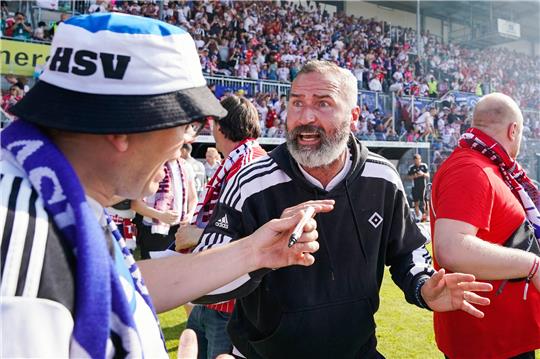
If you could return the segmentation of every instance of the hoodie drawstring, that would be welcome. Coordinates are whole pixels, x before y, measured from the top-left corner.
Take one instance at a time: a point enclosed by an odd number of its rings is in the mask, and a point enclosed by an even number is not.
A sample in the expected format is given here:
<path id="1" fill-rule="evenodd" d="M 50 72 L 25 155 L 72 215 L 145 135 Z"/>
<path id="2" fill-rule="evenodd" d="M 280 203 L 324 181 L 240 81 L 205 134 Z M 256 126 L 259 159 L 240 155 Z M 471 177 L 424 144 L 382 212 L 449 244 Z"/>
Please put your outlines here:
<path id="1" fill-rule="evenodd" d="M 357 235 L 359 244 L 366 264 L 368 263 L 367 254 L 363 244 L 360 232 L 360 230 L 357 218 L 352 201 L 349 191 L 349 187 L 348 180 L 347 178 L 345 181 L 345 189 L 349 205 L 351 210 L 355 228 Z"/>
<path id="2" fill-rule="evenodd" d="M 330 256 L 329 246 L 328 242 L 325 236 L 325 240 L 327 243 L 323 246 L 325 251 L 328 258 L 330 269 L 331 279 L 333 280 L 335 279 L 334 274 L 334 268 L 331 255 Z M 313 190 L 314 194 L 315 200 L 318 200 L 318 195 L 317 190 Z M 319 233 L 321 233 L 320 230 Z"/>

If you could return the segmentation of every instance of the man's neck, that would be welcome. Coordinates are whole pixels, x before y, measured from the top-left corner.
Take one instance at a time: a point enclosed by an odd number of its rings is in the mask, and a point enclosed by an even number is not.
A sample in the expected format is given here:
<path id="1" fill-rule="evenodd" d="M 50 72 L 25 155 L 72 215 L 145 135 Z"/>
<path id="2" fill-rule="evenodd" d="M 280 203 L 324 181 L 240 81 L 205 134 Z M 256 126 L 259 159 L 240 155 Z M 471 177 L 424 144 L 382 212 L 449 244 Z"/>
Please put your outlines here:
<path id="1" fill-rule="evenodd" d="M 84 181 L 81 179 L 82 184 L 86 194 L 96 200 L 98 203 L 104 207 L 107 207 L 112 205 L 115 204 L 115 203 L 112 196 L 104 193 L 104 191 L 95 190 L 90 186 L 85 185 Z"/>
<path id="2" fill-rule="evenodd" d="M 320 182 L 325 189 L 332 180 L 344 167 L 346 162 L 346 157 L 348 152 L 346 149 L 336 160 L 329 164 L 324 166 L 314 167 L 309 167 L 301 166 L 305 171 Z"/>
<path id="3" fill-rule="evenodd" d="M 227 140 L 225 140 L 223 144 L 223 150 L 222 148 L 224 158 L 226 159 L 229 155 L 240 143 L 241 142 L 235 142 Z"/>
<path id="4" fill-rule="evenodd" d="M 61 141 L 54 141 L 71 165 L 83 187 L 86 195 L 92 197 L 104 207 L 114 204 L 114 192 L 113 188 L 109 182 L 104 179 L 106 178 L 101 175 L 108 169 L 101 167 L 102 162 L 96 160 L 91 154 L 95 152 L 81 150 L 81 148 L 89 148 L 81 146 L 79 142 Z"/>

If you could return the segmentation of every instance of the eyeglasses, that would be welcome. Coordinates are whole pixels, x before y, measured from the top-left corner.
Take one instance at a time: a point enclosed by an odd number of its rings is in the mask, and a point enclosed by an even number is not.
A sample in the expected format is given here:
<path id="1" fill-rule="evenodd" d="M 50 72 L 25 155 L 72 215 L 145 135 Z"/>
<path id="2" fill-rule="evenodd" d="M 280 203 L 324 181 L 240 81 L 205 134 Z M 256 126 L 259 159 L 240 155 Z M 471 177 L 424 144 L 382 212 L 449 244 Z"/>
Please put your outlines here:
<path id="1" fill-rule="evenodd" d="M 189 124 L 188 125 L 185 131 L 190 133 L 195 135 L 194 136 L 198 135 L 206 125 L 206 121 L 201 122 L 197 121 Z"/>
<path id="2" fill-rule="evenodd" d="M 208 120 L 208 118 L 198 120 L 190 123 L 186 125 L 186 128 L 184 134 L 184 141 L 188 143 L 194 141 L 195 139 L 200 133 L 206 125 Z"/>

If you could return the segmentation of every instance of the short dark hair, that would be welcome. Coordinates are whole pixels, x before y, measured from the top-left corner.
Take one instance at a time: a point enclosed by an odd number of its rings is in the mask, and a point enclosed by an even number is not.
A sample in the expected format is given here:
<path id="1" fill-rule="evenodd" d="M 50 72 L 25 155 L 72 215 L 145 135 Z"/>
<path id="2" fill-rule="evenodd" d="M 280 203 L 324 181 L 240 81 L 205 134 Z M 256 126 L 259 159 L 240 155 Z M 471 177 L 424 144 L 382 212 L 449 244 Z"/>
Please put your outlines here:
<path id="1" fill-rule="evenodd" d="M 192 147 L 191 144 L 187 143 L 185 143 L 182 145 L 182 149 L 184 149 L 189 153 L 193 152 L 192 151 Z"/>
<path id="2" fill-rule="evenodd" d="M 220 132 L 229 140 L 234 142 L 238 142 L 248 138 L 256 138 L 260 137 L 261 133 L 258 113 L 255 107 L 248 99 L 234 95 L 232 95 L 225 98 L 221 101 L 221 105 L 227 110 L 228 114 L 223 118 L 217 120 Z"/>

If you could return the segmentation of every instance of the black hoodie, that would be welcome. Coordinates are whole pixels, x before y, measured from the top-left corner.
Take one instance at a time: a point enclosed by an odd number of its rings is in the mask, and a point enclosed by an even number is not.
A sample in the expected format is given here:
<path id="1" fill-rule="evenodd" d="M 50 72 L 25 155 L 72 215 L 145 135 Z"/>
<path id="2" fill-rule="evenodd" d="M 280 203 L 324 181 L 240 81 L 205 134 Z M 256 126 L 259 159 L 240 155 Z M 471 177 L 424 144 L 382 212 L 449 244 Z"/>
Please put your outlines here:
<path id="1" fill-rule="evenodd" d="M 409 209 L 400 178 L 394 167 L 384 158 L 370 152 L 352 137 L 349 143 L 352 165 L 346 177 L 330 191 L 316 187 L 305 178 L 283 143 L 268 155 L 242 169 L 225 186 L 210 222 L 206 228 L 196 251 L 208 249 L 249 235 L 266 222 L 279 217 L 284 209 L 308 200 L 321 199 L 335 199 L 334 211 L 315 215 L 319 234 L 320 250 L 314 254 L 315 262 L 311 267 L 295 266 L 274 270 L 264 269 L 249 274 L 197 301 L 201 303 L 217 302 L 233 297 L 240 298 L 227 328 L 234 344 L 246 358 L 351 358 L 364 357 L 375 331 L 374 315 L 379 305 L 379 293 L 385 265 L 389 265 L 393 280 L 404 291 L 407 301 L 421 307 L 425 305 L 419 295 L 420 287 L 432 273 L 430 256 L 424 246 L 426 240 L 409 216 Z"/>

